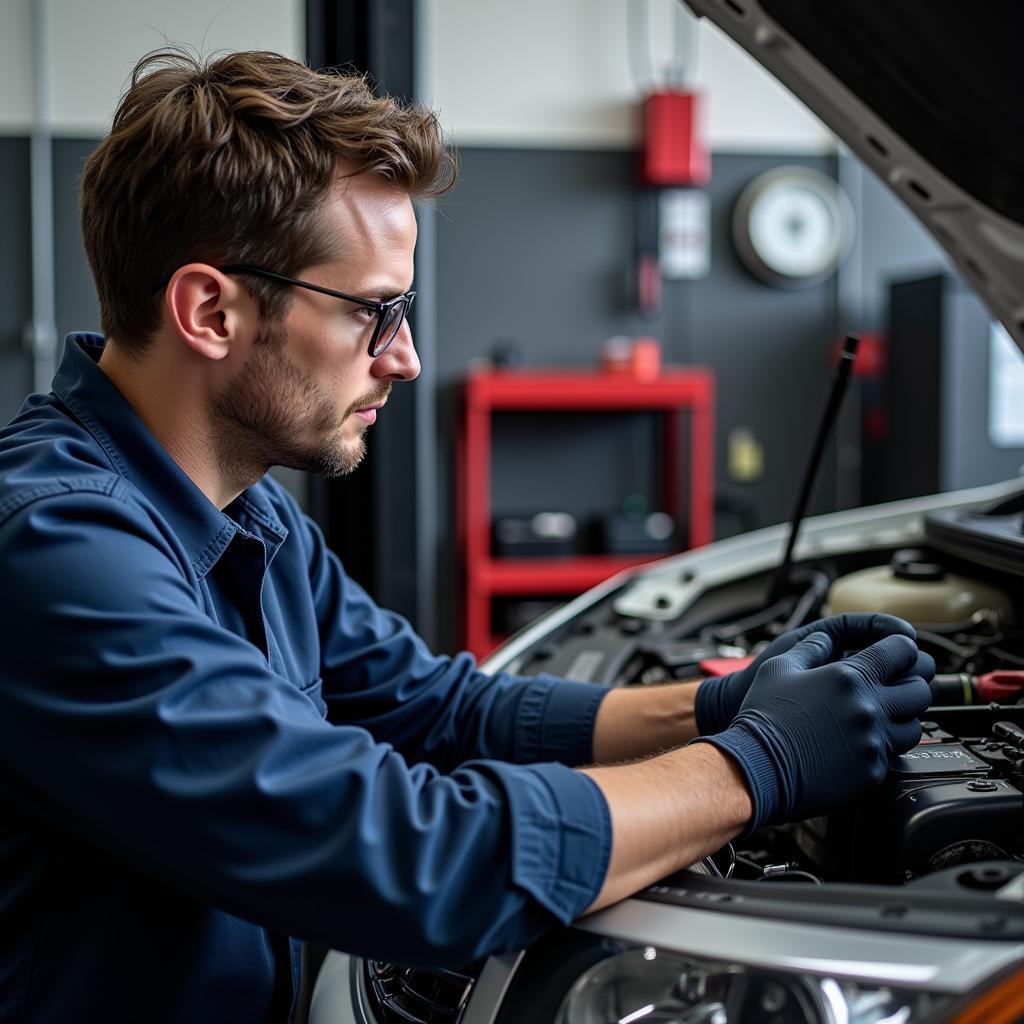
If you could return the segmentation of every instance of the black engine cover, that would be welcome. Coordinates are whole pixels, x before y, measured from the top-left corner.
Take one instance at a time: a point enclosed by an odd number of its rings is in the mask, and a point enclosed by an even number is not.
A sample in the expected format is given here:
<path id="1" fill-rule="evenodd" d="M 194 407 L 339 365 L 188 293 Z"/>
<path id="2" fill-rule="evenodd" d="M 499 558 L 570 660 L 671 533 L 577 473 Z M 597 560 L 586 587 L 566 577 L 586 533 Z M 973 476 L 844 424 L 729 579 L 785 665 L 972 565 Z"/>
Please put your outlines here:
<path id="1" fill-rule="evenodd" d="M 936 743 L 927 736 L 919 746 L 897 759 L 884 783 L 857 807 L 797 825 L 796 839 L 803 852 L 817 862 L 830 877 L 858 881 L 898 883 L 938 869 L 981 860 L 1005 858 L 1017 851 L 1024 812 L 1024 793 L 994 772 L 990 765 L 958 743 Z"/>

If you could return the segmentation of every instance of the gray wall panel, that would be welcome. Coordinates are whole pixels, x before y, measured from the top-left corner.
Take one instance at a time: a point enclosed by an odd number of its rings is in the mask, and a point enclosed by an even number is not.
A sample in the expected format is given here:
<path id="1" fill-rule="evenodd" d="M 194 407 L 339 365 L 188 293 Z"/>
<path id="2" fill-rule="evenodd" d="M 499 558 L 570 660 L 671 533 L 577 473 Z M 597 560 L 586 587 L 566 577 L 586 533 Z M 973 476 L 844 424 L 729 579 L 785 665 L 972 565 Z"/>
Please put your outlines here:
<path id="1" fill-rule="evenodd" d="M 730 155 L 715 155 L 709 190 L 712 202 L 712 271 L 705 280 L 682 286 L 680 299 L 691 305 L 692 342 L 689 347 L 695 361 L 711 366 L 718 380 L 717 431 L 717 482 L 754 502 L 761 524 L 781 522 L 791 514 L 814 430 L 825 401 L 831 349 L 836 337 L 834 278 L 811 288 L 781 289 L 763 284 L 745 269 L 734 252 L 731 233 L 732 209 L 741 191 L 753 177 L 781 163 L 801 165 L 831 174 L 832 162 L 826 158 Z M 748 485 L 729 484 L 726 473 L 726 438 L 737 426 L 749 427 L 765 449 L 764 476 Z M 833 508 L 834 464 L 830 451 L 812 498 L 812 513 Z M 668 333 L 683 331 L 672 322 Z M 677 314 L 676 323 L 687 322 Z"/>
<path id="2" fill-rule="evenodd" d="M 463 149 L 461 183 L 442 205 L 438 221 L 439 435 L 444 446 L 440 469 L 443 522 L 454 523 L 453 445 L 457 430 L 459 385 L 471 360 L 486 355 L 496 340 L 513 339 L 530 366 L 594 366 L 602 342 L 616 333 L 659 337 L 666 363 L 696 362 L 712 367 L 718 379 L 716 476 L 720 486 L 758 508 L 761 523 L 777 522 L 789 516 L 813 428 L 824 401 L 830 348 L 836 333 L 834 282 L 795 292 L 766 287 L 746 272 L 733 253 L 729 223 L 736 196 L 753 176 L 783 161 L 833 171 L 829 158 L 716 155 L 708 191 L 712 202 L 712 269 L 706 280 L 665 284 L 662 315 L 648 322 L 629 307 L 629 283 L 634 247 L 634 156 L 625 152 Z M 495 498 L 522 508 L 544 506 L 531 487 L 550 477 L 528 436 L 545 437 L 543 424 L 525 429 L 523 443 L 507 444 L 499 456 L 502 480 L 495 485 Z M 726 435 L 737 424 L 751 428 L 766 449 L 765 475 L 755 483 L 737 486 L 726 481 Z M 602 507 L 625 486 L 635 486 L 637 471 L 651 479 L 649 440 L 627 483 L 618 469 L 606 475 L 589 471 L 572 474 L 575 508 Z M 623 438 L 642 445 L 650 433 L 623 417 L 618 447 L 595 435 L 558 437 L 563 475 L 601 460 L 593 445 L 620 459 Z M 459 553 L 450 532 L 441 537 L 441 608 L 456 607 Z M 835 473 L 830 459 L 812 505 L 815 511 L 832 508 Z M 738 529 L 735 519 L 722 521 L 722 530 Z"/>
<path id="3" fill-rule="evenodd" d="M 0 422 L 6 422 L 15 414 L 32 387 L 31 362 L 23 347 L 23 333 L 32 311 L 29 139 L 25 138 L 0 138 L 0 224 L 4 225 L 0 237 Z M 62 350 L 62 339 L 69 330 L 98 330 L 98 309 L 93 285 L 84 254 L 78 220 L 78 181 L 85 158 L 96 144 L 94 140 L 61 139 L 53 141 L 55 269 L 58 353 Z"/>
<path id="4" fill-rule="evenodd" d="M 440 325 L 438 360 L 442 385 L 460 380 L 469 359 L 486 355 L 495 340 L 510 338 L 518 343 L 528 364 L 540 366 L 592 365 L 600 343 L 612 334 L 644 332 L 645 321 L 630 312 L 626 303 L 629 264 L 632 252 L 631 193 L 633 158 L 627 153 L 532 150 L 461 149 L 460 185 L 441 203 L 438 230 Z"/>
<path id="5" fill-rule="evenodd" d="M 0 138 L 0 423 L 6 423 L 17 411 L 31 386 L 32 364 L 24 349 L 24 330 L 31 317 L 32 305 L 30 210 L 29 195 L 29 142 L 27 138 Z"/>
<path id="6" fill-rule="evenodd" d="M 58 336 L 62 338 L 71 331 L 99 331 L 99 311 L 94 286 L 82 242 L 79 218 L 79 182 L 85 162 L 98 143 L 95 139 L 61 139 L 54 140 L 54 188 L 55 258 Z"/>
<path id="7" fill-rule="evenodd" d="M 862 170 L 863 183 L 857 206 L 863 268 L 860 313 L 860 327 L 865 330 L 886 330 L 888 310 L 888 287 L 891 281 L 924 277 L 943 272 L 952 272 L 952 267 L 944 252 L 909 211 L 898 201 L 873 172 Z"/>

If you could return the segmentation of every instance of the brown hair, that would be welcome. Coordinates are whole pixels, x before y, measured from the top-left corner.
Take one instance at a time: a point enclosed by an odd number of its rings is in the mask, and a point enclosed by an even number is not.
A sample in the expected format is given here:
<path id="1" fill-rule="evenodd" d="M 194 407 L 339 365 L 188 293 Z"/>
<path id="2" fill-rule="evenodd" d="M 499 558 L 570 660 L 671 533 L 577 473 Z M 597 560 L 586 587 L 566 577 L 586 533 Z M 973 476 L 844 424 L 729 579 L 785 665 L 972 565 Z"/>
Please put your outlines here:
<path id="1" fill-rule="evenodd" d="M 363 76 L 311 70 L 301 63 L 272 52 L 236 52 L 204 63 L 179 49 L 151 52 L 137 64 L 114 117 L 111 132 L 89 158 L 81 183 L 81 218 L 84 243 L 99 297 L 102 330 L 130 352 L 140 353 L 159 323 L 159 291 L 176 268 L 189 262 L 265 264 L 289 276 L 331 256 L 329 242 L 316 227 L 318 211 L 343 159 L 355 172 L 377 174 L 418 198 L 436 197 L 454 186 L 457 169 L 434 114 L 418 106 L 374 96 Z M 249 277 L 246 282 L 268 318 L 282 316 L 289 294 L 269 281 Z"/>

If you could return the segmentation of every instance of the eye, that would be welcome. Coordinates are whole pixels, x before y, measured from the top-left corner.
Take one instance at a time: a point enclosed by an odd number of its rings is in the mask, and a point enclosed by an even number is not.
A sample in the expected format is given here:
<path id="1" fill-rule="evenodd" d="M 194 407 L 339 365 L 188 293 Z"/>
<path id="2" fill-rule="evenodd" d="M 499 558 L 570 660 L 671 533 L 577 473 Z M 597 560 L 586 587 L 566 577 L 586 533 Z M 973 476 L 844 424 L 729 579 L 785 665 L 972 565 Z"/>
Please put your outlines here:
<path id="1" fill-rule="evenodd" d="M 351 314 L 362 323 L 367 324 L 374 322 L 377 317 L 377 311 L 371 308 L 357 305 Z"/>

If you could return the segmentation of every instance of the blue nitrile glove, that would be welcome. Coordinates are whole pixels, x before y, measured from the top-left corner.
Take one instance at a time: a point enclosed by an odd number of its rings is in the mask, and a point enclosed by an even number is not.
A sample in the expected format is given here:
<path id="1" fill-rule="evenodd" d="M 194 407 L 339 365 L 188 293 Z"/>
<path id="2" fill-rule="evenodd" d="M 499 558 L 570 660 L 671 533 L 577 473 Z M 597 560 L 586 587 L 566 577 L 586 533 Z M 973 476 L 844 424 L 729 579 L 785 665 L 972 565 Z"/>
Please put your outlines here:
<path id="1" fill-rule="evenodd" d="M 833 662 L 834 644 L 825 632 L 815 632 L 761 666 L 732 724 L 724 732 L 692 741 L 710 743 L 732 756 L 744 774 L 754 805 L 748 833 L 759 826 L 803 819 L 849 803 L 884 778 L 891 757 L 915 747 L 921 737 L 920 715 L 930 705 L 931 693 L 927 680 L 915 673 L 919 653 L 913 640 L 901 635 L 890 635 L 842 661 Z"/>
<path id="2" fill-rule="evenodd" d="M 824 632 L 832 639 L 835 656 L 840 658 L 844 652 L 859 650 L 889 635 L 900 634 L 916 640 L 915 629 L 904 620 L 891 615 L 872 613 L 846 613 L 813 622 L 779 636 L 761 652 L 751 664 L 742 670 L 719 677 L 704 680 L 698 688 L 695 700 L 695 714 L 698 733 L 705 736 L 726 729 L 738 711 L 757 672 L 766 661 L 788 651 L 797 643 L 815 632 Z M 934 675 L 935 667 L 929 655 L 923 654 L 914 674 L 929 678 Z"/>

